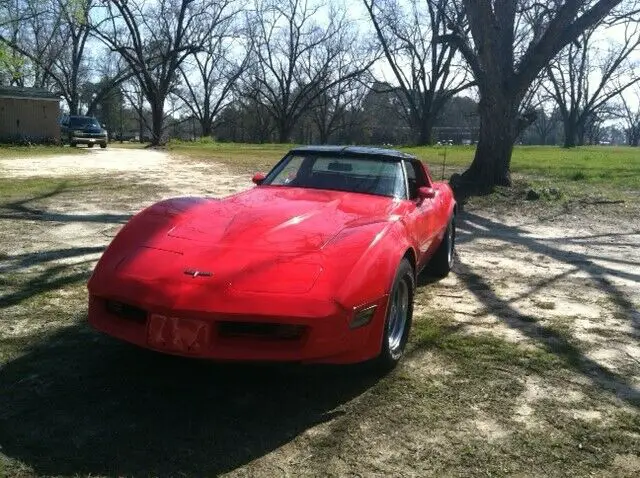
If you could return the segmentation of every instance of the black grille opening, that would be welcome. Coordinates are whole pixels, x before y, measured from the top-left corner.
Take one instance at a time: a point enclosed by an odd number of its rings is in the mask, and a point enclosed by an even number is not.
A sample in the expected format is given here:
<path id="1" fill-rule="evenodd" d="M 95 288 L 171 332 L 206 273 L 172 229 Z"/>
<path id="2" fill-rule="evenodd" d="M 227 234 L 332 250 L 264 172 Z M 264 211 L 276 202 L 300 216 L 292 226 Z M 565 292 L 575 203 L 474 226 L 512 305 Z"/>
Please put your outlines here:
<path id="1" fill-rule="evenodd" d="M 147 312 L 143 309 L 131 305 L 116 301 L 108 300 L 104 303 L 108 312 L 121 318 L 140 323 L 145 323 L 147 318 Z"/>
<path id="2" fill-rule="evenodd" d="M 306 327 L 301 325 L 270 323 L 240 322 L 218 322 L 218 332 L 221 337 L 249 337 L 266 339 L 285 340 L 296 340 L 301 338 L 305 331 Z"/>

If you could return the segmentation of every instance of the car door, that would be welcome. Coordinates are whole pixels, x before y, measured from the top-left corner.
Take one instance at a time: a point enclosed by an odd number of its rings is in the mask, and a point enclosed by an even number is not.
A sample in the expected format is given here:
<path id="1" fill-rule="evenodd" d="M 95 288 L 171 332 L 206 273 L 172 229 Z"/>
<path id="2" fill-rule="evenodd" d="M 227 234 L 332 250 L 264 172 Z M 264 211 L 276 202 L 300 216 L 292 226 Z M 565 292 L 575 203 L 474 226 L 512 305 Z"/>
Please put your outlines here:
<path id="1" fill-rule="evenodd" d="M 409 214 L 409 219 L 412 225 L 412 231 L 418 251 L 418 265 L 420 269 L 431 255 L 431 246 L 437 233 L 434 212 L 438 199 L 436 191 L 436 197 L 430 198 L 421 198 L 417 195 L 420 187 L 432 187 L 431 181 L 426 174 L 421 164 L 418 160 L 412 160 L 410 161 L 405 161 L 405 167 L 407 174 L 409 189 L 409 199 L 412 203 L 413 207 Z"/>

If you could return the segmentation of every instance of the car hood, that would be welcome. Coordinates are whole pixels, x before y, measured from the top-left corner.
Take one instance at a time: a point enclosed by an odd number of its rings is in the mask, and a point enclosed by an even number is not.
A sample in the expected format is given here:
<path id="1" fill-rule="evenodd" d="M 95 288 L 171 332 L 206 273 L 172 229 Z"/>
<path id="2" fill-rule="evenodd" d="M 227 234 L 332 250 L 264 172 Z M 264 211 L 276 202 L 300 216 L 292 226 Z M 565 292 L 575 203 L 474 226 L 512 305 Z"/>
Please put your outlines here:
<path id="1" fill-rule="evenodd" d="M 262 186 L 220 201 L 210 200 L 183 212 L 164 237 L 157 237 L 145 246 L 174 250 L 176 244 L 182 243 L 184 248 L 203 246 L 215 246 L 227 248 L 291 253 L 319 251 L 341 231 L 347 228 L 387 221 L 401 203 L 391 198 L 336 191 L 316 190 L 297 188 Z"/>

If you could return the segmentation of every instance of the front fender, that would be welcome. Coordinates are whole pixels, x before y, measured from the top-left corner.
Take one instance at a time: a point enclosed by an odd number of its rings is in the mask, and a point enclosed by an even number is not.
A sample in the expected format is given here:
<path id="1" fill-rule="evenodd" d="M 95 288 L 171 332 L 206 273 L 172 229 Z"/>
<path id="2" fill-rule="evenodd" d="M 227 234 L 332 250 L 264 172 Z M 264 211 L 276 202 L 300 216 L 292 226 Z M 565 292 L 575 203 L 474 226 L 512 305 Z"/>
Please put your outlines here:
<path id="1" fill-rule="evenodd" d="M 370 244 L 366 247 L 345 278 L 341 286 L 338 290 L 336 298 L 340 304 L 357 306 L 372 302 L 389 293 L 398 267 L 407 250 L 411 250 L 415 257 L 415 249 L 409 240 L 403 223 L 397 221 L 388 223 L 376 234 Z"/>

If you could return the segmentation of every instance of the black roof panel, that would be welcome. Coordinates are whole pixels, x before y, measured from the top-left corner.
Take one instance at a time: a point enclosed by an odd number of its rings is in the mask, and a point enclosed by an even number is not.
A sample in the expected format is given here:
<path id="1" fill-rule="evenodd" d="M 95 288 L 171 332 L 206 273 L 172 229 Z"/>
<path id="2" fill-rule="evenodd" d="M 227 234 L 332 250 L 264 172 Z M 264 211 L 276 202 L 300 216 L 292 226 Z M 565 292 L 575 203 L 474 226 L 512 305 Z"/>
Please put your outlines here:
<path id="1" fill-rule="evenodd" d="M 309 146 L 301 146 L 293 148 L 290 152 L 297 153 L 313 153 L 326 154 L 349 155 L 373 156 L 400 159 L 415 159 L 415 156 L 397 150 L 375 147 L 353 146 L 321 145 L 313 145 Z"/>

